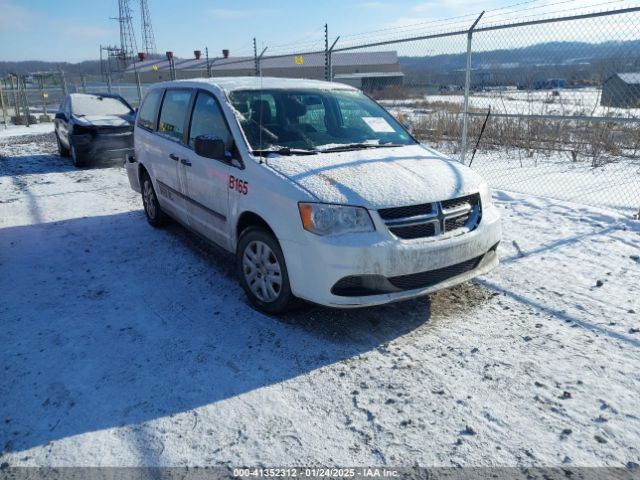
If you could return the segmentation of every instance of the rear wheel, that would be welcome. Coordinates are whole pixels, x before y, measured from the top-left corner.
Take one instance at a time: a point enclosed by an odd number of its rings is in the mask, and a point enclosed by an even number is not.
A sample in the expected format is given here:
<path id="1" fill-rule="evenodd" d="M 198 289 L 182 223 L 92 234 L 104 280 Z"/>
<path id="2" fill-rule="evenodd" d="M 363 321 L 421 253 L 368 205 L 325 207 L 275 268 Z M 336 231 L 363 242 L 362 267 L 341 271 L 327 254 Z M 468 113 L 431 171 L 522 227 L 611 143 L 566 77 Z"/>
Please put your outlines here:
<path id="1" fill-rule="evenodd" d="M 166 214 L 162 211 L 151 180 L 148 173 L 144 172 L 142 176 L 142 182 L 141 187 L 143 204 L 146 217 L 149 224 L 157 228 L 162 226 L 166 221 Z"/>
<path id="2" fill-rule="evenodd" d="M 237 256 L 237 268 L 241 284 L 250 302 L 256 309 L 269 314 L 282 314 L 289 310 L 296 305 L 297 300 L 291 291 L 287 270 L 283 254 L 277 239 L 269 232 L 262 228 L 252 226 L 243 232 L 238 243 Z"/>
<path id="3" fill-rule="evenodd" d="M 69 157 L 70 153 L 69 149 L 63 146 L 63 145 L 59 137 L 57 131 L 55 135 L 56 139 L 58 151 L 60 156 L 65 158 Z"/>

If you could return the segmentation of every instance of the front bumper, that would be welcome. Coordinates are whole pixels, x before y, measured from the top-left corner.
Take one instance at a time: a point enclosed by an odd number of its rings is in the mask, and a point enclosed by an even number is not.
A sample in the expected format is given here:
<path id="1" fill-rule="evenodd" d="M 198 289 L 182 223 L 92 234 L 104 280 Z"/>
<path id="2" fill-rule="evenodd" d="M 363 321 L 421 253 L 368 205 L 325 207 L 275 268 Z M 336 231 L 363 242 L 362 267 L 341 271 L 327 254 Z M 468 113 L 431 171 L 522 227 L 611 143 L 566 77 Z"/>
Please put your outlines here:
<path id="1" fill-rule="evenodd" d="M 484 211 L 480 224 L 471 232 L 448 238 L 435 237 L 405 241 L 396 239 L 381 225 L 377 225 L 377 232 L 347 235 L 340 237 L 322 237 L 305 232 L 306 244 L 291 241 L 282 242 L 293 295 L 318 304 L 346 308 L 378 305 L 420 296 L 467 281 L 492 269 L 499 263 L 496 248 L 501 238 L 500 214 L 495 206 L 491 206 Z M 351 290 L 338 288 L 349 277 L 365 278 L 364 289 L 355 288 Z"/>
<path id="2" fill-rule="evenodd" d="M 133 132 L 127 132 L 125 133 L 108 133 L 86 134 L 75 134 L 71 135 L 72 141 L 78 153 L 89 161 L 98 161 L 118 158 L 123 159 L 134 153 L 133 140 Z"/>

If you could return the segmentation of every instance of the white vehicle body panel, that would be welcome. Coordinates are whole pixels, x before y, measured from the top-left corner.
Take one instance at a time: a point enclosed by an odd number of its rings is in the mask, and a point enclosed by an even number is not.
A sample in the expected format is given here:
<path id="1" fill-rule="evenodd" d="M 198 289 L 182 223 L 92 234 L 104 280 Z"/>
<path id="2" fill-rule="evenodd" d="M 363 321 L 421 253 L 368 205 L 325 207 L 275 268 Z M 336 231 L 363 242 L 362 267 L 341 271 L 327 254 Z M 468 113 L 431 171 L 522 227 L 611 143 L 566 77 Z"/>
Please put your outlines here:
<path id="1" fill-rule="evenodd" d="M 139 192 L 139 178 L 142 167 L 149 172 L 162 207 L 175 218 L 233 253 L 238 240 L 237 226 L 243 215 L 249 213 L 259 216 L 274 233 L 282 248 L 293 294 L 308 301 L 331 306 L 350 307 L 381 304 L 417 296 L 465 281 L 496 266 L 498 261 L 495 249 L 501 237 L 499 213 L 481 191 L 483 181 L 475 172 L 423 145 L 415 145 L 303 156 L 281 156 L 272 154 L 267 158 L 258 158 L 252 154 L 227 94 L 233 90 L 269 89 L 329 89 L 354 90 L 345 85 L 305 80 L 241 78 L 222 78 L 168 82 L 154 85 L 150 89 L 183 88 L 199 89 L 212 93 L 218 101 L 234 140 L 240 159 L 231 164 L 198 156 L 191 148 L 135 125 L 135 159 L 126 163 L 131 186 Z M 482 216 L 476 228 L 465 233 L 404 240 L 393 235 L 377 210 L 438 202 L 477 193 L 482 201 Z M 319 236 L 303 229 L 298 206 L 299 202 L 318 202 L 366 207 L 376 228 L 374 232 L 345 234 L 338 236 Z M 426 287 L 376 294 L 342 296 L 332 294 L 332 287 L 341 279 L 351 276 L 397 277 L 441 269 L 477 258 L 478 262 L 473 269 Z M 233 187 L 233 178 L 247 183 L 246 193 Z M 177 156 L 180 160 L 169 159 L 170 154 Z M 170 187 L 168 194 L 162 187 Z"/>

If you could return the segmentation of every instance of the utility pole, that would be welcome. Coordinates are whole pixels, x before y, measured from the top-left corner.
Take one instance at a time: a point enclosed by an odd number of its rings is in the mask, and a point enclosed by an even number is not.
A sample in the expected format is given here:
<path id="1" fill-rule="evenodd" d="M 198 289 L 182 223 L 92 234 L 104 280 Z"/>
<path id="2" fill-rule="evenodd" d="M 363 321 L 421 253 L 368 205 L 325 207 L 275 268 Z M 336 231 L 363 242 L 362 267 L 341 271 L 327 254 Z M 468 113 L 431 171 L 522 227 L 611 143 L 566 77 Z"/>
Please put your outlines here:
<path id="1" fill-rule="evenodd" d="M 148 4 L 147 0 L 140 0 L 141 19 L 142 29 L 142 39 L 144 52 L 148 55 L 157 54 L 154 35 L 149 12 Z"/>
<path id="2" fill-rule="evenodd" d="M 123 70 L 133 59 L 136 54 L 137 49 L 132 20 L 132 16 L 130 4 L 130 0 L 118 0 L 118 17 L 112 19 L 119 21 L 120 37 L 120 59 L 122 63 Z"/>

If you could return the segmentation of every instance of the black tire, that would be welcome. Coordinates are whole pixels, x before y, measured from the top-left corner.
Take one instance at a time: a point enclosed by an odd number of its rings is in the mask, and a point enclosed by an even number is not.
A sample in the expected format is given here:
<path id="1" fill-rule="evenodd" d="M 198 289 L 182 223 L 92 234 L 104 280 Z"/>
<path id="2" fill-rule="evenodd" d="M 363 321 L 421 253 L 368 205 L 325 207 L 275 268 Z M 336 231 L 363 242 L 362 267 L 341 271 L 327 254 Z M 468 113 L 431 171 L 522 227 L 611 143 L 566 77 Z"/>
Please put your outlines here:
<path id="1" fill-rule="evenodd" d="M 73 142 L 73 141 L 70 140 L 70 154 L 72 161 L 73 165 L 78 168 L 80 168 L 84 166 L 86 162 L 84 155 L 77 151 L 77 150 Z"/>
<path id="2" fill-rule="evenodd" d="M 163 226 L 166 222 L 167 217 L 161 208 L 152 182 L 148 173 L 146 171 L 142 173 L 141 184 L 141 192 L 145 215 L 149 224 L 156 228 Z"/>
<path id="3" fill-rule="evenodd" d="M 259 227 L 250 227 L 242 232 L 238 244 L 236 258 L 237 271 L 240 283 L 246 294 L 251 305 L 259 311 L 273 315 L 280 315 L 298 306 L 301 302 L 292 294 L 285 260 L 280 246 L 275 236 L 263 228 Z M 247 256 L 250 249 L 252 255 L 256 254 L 252 247 L 262 244 L 267 246 L 269 251 L 267 254 L 269 267 L 263 264 L 264 268 L 255 270 L 256 275 L 251 283 L 252 276 L 248 273 L 251 269 L 245 262 L 245 255 L 250 264 L 253 260 Z M 268 270 L 273 267 L 276 261 L 279 268 L 280 288 L 274 289 L 277 277 L 272 270 Z M 267 299 L 268 291 L 278 294 L 272 299 Z M 262 298 L 255 293 L 256 288 L 260 290 L 266 288 L 268 290 L 262 290 Z M 262 287 L 256 286 L 256 282 L 262 282 Z M 267 287 L 267 282 L 270 282 L 271 288 Z"/>
<path id="4" fill-rule="evenodd" d="M 68 158 L 70 156 L 70 152 L 68 148 L 64 147 L 61 142 L 57 132 L 55 134 L 59 155 L 64 158 Z"/>

